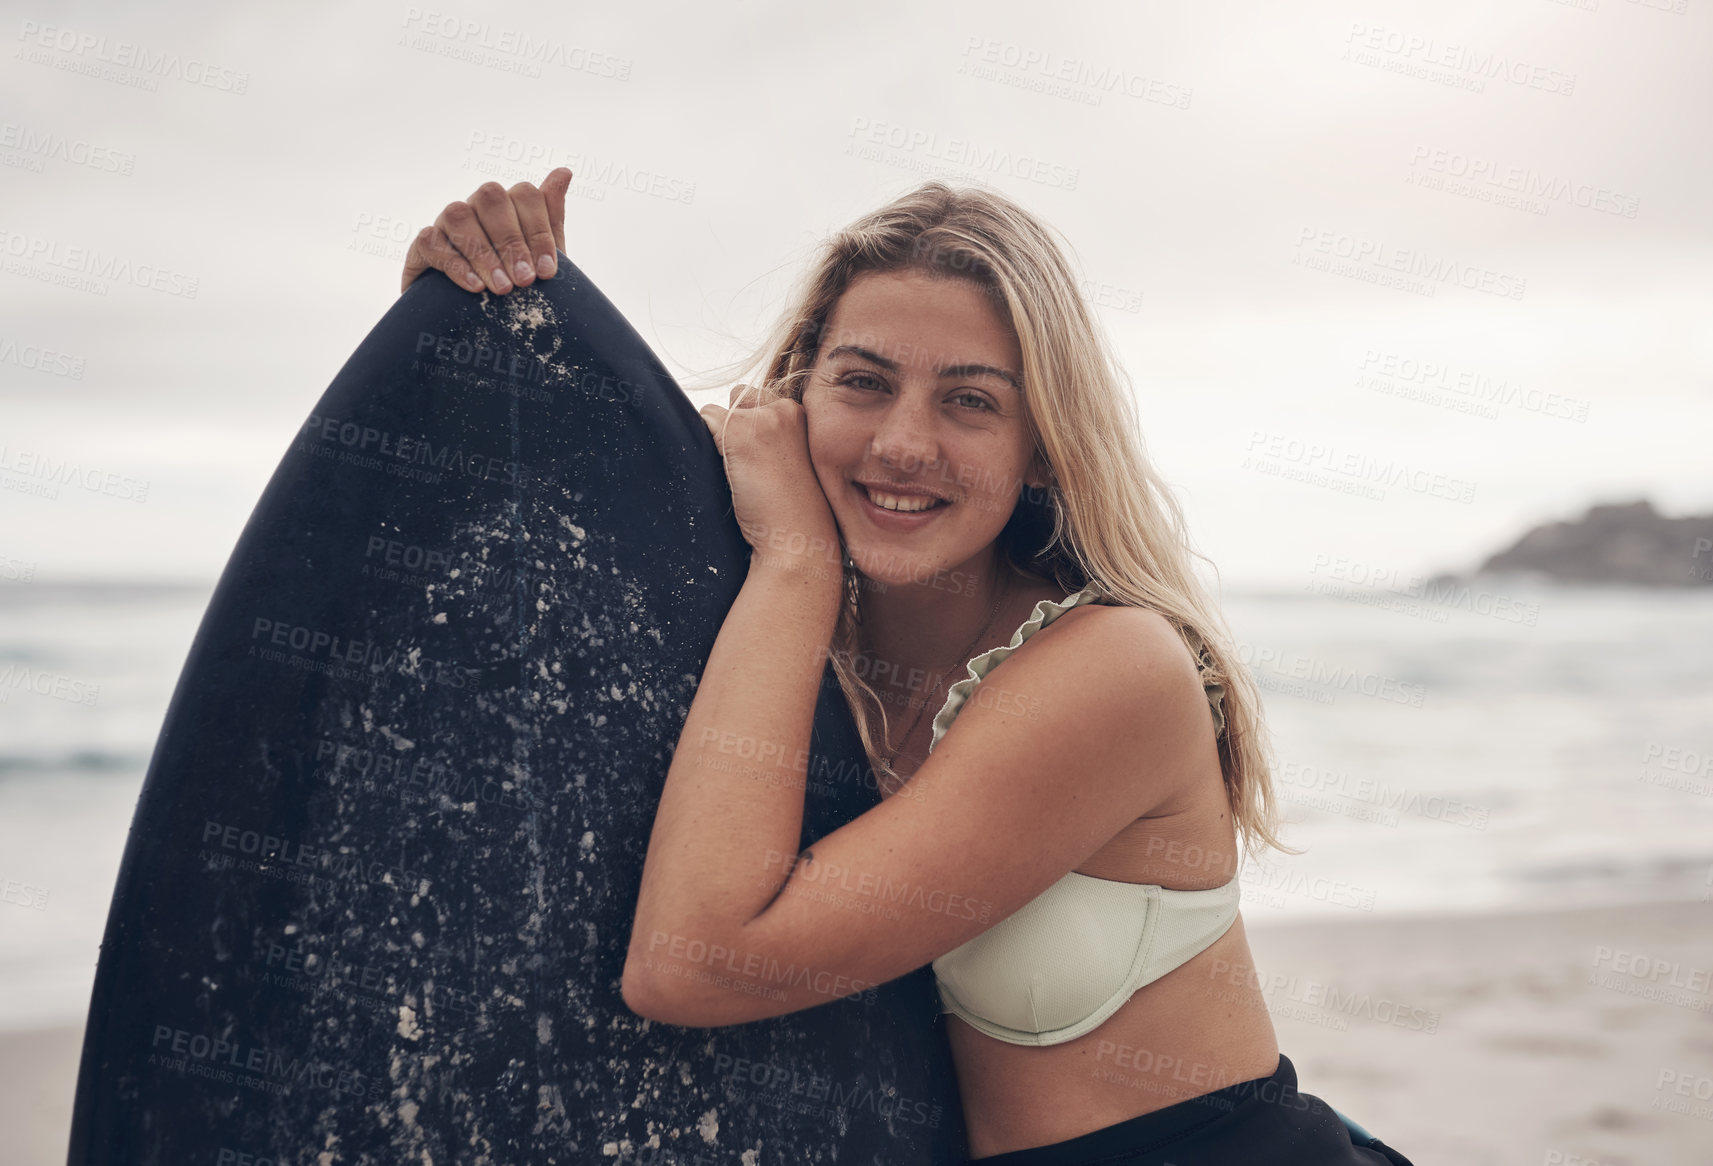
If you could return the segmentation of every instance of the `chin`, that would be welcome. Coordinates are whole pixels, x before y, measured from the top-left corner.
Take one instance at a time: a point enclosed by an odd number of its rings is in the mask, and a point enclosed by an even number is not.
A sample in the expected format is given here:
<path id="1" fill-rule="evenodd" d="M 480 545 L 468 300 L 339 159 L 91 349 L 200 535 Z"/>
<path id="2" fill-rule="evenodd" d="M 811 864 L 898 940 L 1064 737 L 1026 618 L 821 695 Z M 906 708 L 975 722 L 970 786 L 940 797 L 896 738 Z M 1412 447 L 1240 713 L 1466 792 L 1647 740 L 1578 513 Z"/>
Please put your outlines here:
<path id="1" fill-rule="evenodd" d="M 863 578 L 875 584 L 889 587 L 896 586 L 927 585 L 951 572 L 955 564 L 941 556 L 928 552 L 907 553 L 890 547 L 876 547 L 869 549 L 847 545 L 846 550 Z"/>

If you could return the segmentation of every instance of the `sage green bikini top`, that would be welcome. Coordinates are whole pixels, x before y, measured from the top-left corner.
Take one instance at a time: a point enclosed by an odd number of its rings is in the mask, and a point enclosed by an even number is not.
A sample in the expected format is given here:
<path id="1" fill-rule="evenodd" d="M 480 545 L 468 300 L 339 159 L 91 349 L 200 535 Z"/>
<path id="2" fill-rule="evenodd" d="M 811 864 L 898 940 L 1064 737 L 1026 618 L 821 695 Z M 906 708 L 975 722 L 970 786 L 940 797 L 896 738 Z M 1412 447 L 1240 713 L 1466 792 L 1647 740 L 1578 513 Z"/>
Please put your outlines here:
<path id="1" fill-rule="evenodd" d="M 1209 890 L 1185 891 L 1098 878 L 1072 871 L 999 923 L 932 962 L 943 1011 L 954 1013 L 983 1033 L 1012 1044 L 1053 1045 L 1085 1035 L 1109 1018 L 1140 988 L 1182 965 L 1222 936 L 1238 916 L 1239 879 Z M 932 726 L 930 754 L 978 683 L 1036 631 L 1082 603 L 1120 604 L 1098 581 L 1060 601 L 1042 600 L 1008 643 L 969 660 L 967 677 L 953 684 Z M 1224 733 L 1223 684 L 1203 682 L 1213 714 L 1216 737 Z M 1191 629 L 1186 634 L 1201 670 L 1209 663 L 1199 636 Z"/>

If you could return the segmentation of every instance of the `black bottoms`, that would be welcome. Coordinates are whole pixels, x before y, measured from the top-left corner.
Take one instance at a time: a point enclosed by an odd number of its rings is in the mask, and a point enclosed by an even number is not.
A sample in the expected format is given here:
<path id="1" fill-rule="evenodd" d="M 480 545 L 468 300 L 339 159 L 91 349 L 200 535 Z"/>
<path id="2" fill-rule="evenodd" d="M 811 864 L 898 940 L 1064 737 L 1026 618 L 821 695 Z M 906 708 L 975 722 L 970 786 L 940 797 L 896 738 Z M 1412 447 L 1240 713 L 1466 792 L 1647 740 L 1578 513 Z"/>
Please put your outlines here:
<path id="1" fill-rule="evenodd" d="M 1297 1092 L 1295 1067 L 1283 1053 L 1272 1076 L 1244 1082 L 1072 1138 L 1040 1146 L 973 1159 L 972 1166 L 1388 1166 L 1411 1166 L 1407 1158 L 1363 1132 L 1353 1132 L 1329 1105 L 1317 1097 Z"/>

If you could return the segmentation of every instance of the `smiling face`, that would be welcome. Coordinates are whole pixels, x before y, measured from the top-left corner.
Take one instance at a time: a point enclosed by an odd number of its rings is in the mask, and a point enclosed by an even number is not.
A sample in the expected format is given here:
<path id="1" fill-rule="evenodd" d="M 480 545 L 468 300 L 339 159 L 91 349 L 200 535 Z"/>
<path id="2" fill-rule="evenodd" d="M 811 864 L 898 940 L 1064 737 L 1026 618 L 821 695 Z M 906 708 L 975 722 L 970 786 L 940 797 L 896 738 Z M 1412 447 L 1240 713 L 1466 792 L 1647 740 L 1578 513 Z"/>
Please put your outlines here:
<path id="1" fill-rule="evenodd" d="M 832 509 L 848 553 L 865 577 L 892 585 L 929 585 L 953 571 L 981 572 L 988 567 L 1024 484 L 1044 482 L 1044 467 L 1035 459 L 1021 386 L 1022 357 L 1016 335 L 997 307 L 972 282 L 905 272 L 865 272 L 853 278 L 831 312 L 814 367 L 802 393 L 812 465 Z"/>

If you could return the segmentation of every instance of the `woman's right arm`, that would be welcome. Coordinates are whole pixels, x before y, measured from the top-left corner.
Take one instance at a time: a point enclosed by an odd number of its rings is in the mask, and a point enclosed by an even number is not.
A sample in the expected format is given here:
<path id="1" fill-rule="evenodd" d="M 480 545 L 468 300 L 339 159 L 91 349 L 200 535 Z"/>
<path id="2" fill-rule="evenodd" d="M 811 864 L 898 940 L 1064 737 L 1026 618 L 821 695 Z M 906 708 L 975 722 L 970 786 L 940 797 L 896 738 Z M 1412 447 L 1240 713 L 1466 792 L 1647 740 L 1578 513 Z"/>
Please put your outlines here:
<path id="1" fill-rule="evenodd" d="M 539 188 L 528 182 L 517 183 L 508 190 L 493 180 L 480 185 L 467 201 L 450 202 L 433 224 L 420 231 L 406 256 L 401 293 L 429 268 L 437 269 L 468 290 L 506 294 L 515 286 L 529 286 L 537 278 L 549 278 L 556 272 L 555 249 L 564 250 L 564 201 L 573 172 L 561 166 L 550 173 Z"/>

